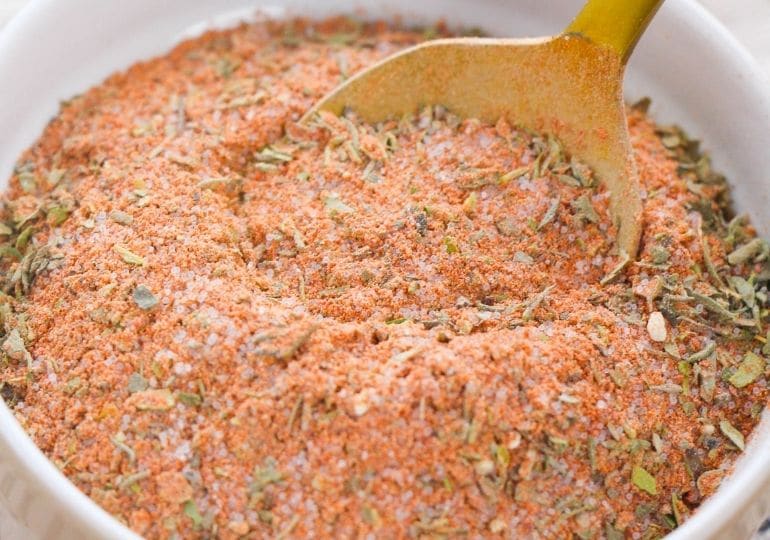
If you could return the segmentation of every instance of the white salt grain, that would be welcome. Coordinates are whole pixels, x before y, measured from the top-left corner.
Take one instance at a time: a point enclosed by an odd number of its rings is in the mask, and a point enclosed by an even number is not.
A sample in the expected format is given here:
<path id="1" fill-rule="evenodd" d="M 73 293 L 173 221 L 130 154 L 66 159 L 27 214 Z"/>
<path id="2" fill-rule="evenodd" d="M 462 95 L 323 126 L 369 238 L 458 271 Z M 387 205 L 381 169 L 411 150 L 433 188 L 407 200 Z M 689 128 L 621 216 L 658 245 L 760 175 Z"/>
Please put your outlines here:
<path id="1" fill-rule="evenodd" d="M 647 329 L 651 339 L 656 342 L 665 342 L 667 338 L 667 332 L 665 320 L 661 312 L 657 311 L 651 313 L 648 320 Z"/>

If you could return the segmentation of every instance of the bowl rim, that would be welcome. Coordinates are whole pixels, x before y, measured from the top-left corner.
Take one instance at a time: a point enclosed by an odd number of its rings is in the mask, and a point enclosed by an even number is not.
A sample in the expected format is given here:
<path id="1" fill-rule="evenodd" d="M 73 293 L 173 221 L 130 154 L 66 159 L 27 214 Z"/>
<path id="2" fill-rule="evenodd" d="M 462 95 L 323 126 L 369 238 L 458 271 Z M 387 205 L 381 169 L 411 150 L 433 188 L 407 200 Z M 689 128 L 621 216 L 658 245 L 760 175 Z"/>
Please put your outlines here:
<path id="1" fill-rule="evenodd" d="M 28 479 L 34 483 L 36 489 L 54 499 L 69 512 L 69 517 L 88 534 L 106 538 L 140 539 L 138 535 L 129 529 L 76 487 L 39 449 L 17 420 L 8 406 L 0 398 L 0 449 L 7 450 Z M 736 474 L 732 474 L 714 495 L 708 498 L 686 522 L 665 537 L 670 540 L 698 539 L 715 537 L 740 515 L 753 499 L 758 498 L 770 484 L 770 452 L 760 452 L 758 437 L 753 436 L 748 449 L 740 459 L 741 467 Z M 700 31 L 711 35 L 711 40 L 719 43 L 723 55 L 729 57 L 736 70 L 751 82 L 747 84 L 755 94 L 770 99 L 770 86 L 767 75 L 756 60 L 719 20 L 695 0 L 669 0 L 667 7 L 675 15 Z M 30 0 L 0 31 L 0 49 L 10 46 L 17 37 L 24 35 L 26 27 L 41 13 L 61 0 Z M 765 433 L 762 438 L 770 440 L 770 433 Z M 762 418 L 766 422 L 769 416 L 766 412 Z M 221 11 L 227 11 L 224 4 Z"/>
<path id="2" fill-rule="evenodd" d="M 666 535 L 666 540 L 677 540 L 711 538 L 720 538 L 720 532 L 728 527 L 730 523 L 739 518 L 743 510 L 750 506 L 753 498 L 756 502 L 764 492 L 764 512 L 770 509 L 768 498 L 770 485 L 770 452 L 761 451 L 762 442 L 770 442 L 770 434 L 765 426 L 759 427 L 770 420 L 770 415 L 765 408 L 756 429 L 752 431 L 750 441 L 745 451 L 738 459 L 734 467 L 741 466 L 738 470 L 731 473 L 717 491 L 700 505 L 692 516 L 681 526 Z M 742 73 L 747 80 L 754 81 L 750 86 L 754 93 L 764 96 L 766 101 L 770 94 L 770 81 L 768 75 L 762 68 L 757 60 L 721 22 L 709 11 L 695 0 L 681 0 L 682 9 L 691 11 L 687 14 L 691 24 L 702 32 L 713 32 L 713 39 L 720 41 L 725 55 L 729 55 L 736 71 Z M 756 527 L 760 526 L 762 522 L 757 522 Z"/>

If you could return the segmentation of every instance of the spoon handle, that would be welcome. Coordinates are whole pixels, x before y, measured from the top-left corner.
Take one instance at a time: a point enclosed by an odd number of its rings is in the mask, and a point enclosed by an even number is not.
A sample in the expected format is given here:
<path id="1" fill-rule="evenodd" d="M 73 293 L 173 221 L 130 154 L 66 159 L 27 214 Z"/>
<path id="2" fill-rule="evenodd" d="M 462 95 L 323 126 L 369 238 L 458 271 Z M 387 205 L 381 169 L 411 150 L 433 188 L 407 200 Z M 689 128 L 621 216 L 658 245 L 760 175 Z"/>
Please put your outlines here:
<path id="1" fill-rule="evenodd" d="M 596 43 L 604 45 L 616 51 L 620 56 L 624 65 L 630 56 L 639 38 L 644 31 L 661 4 L 664 0 L 588 0 L 581 11 L 567 28 L 565 34 L 580 34 Z"/>

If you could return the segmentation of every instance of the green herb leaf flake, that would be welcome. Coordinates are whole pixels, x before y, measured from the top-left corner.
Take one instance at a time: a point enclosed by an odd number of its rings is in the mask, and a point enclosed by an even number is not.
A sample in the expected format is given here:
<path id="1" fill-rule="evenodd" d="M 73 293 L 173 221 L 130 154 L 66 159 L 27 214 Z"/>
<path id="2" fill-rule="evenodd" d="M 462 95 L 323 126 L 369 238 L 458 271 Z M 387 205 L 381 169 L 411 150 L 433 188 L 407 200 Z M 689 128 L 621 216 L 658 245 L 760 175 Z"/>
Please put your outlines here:
<path id="1" fill-rule="evenodd" d="M 747 307 L 753 308 L 756 303 L 756 291 L 753 285 L 745 279 L 739 276 L 732 276 L 728 278 L 730 283 Z"/>
<path id="2" fill-rule="evenodd" d="M 711 356 L 716 350 L 716 342 L 710 342 L 702 349 L 686 357 L 685 357 L 684 361 L 688 363 L 696 363 L 701 361 Z"/>
<path id="3" fill-rule="evenodd" d="M 144 285 L 139 285 L 134 290 L 132 294 L 132 298 L 139 308 L 143 310 L 149 310 L 155 307 L 159 303 L 158 299 L 149 288 Z"/>
<path id="4" fill-rule="evenodd" d="M 117 488 L 121 491 L 132 488 L 134 486 L 139 482 L 146 479 L 150 477 L 150 472 L 146 470 L 142 470 L 124 477 L 122 481 L 120 481 Z"/>
<path id="5" fill-rule="evenodd" d="M 20 233 L 16 240 L 15 244 L 15 248 L 21 252 L 23 252 L 27 246 L 32 236 L 33 232 L 33 226 L 28 226 Z"/>
<path id="6" fill-rule="evenodd" d="M 184 505 L 184 511 L 185 515 L 191 519 L 193 523 L 194 529 L 200 527 L 203 521 L 203 518 L 200 514 L 196 504 L 194 500 L 188 500 Z"/>
<path id="7" fill-rule="evenodd" d="M 256 466 L 254 470 L 252 482 L 250 486 L 251 494 L 260 493 L 269 485 L 281 482 L 285 478 L 285 474 L 277 468 L 277 461 L 272 457 L 265 458 L 263 466 Z"/>
<path id="8" fill-rule="evenodd" d="M 551 201 L 551 203 L 547 209 L 541 220 L 538 224 L 536 228 L 537 232 L 541 230 L 555 219 L 561 201 L 559 196 Z"/>
<path id="9" fill-rule="evenodd" d="M 233 183 L 234 179 L 227 177 L 212 177 L 200 180 L 197 184 L 198 188 L 203 190 L 205 189 L 212 190 L 219 186 L 226 185 Z"/>
<path id="10" fill-rule="evenodd" d="M 30 354 L 27 350 L 24 342 L 18 330 L 14 328 L 8 335 L 2 345 L 3 352 L 10 358 L 17 361 L 30 360 Z"/>
<path id="11" fill-rule="evenodd" d="M 199 407 L 202 403 L 202 399 L 200 395 L 195 393 L 183 392 L 177 392 L 177 399 L 185 405 L 192 407 Z"/>
<path id="12" fill-rule="evenodd" d="M 263 149 L 259 152 L 255 154 L 256 161 L 263 163 L 286 163 L 292 161 L 293 157 L 289 153 L 277 150 L 268 146 Z"/>
<path id="13" fill-rule="evenodd" d="M 765 371 L 766 363 L 764 359 L 749 351 L 745 356 L 735 372 L 729 377 L 728 382 L 737 388 L 742 388 L 756 381 Z"/>
<path id="14" fill-rule="evenodd" d="M 326 210 L 332 215 L 337 214 L 344 214 L 356 212 L 353 208 L 349 206 L 342 201 L 337 194 L 332 194 L 323 198 Z"/>
<path id="15" fill-rule="evenodd" d="M 118 210 L 114 210 L 110 212 L 109 217 L 111 220 L 119 224 L 127 226 L 133 224 L 133 217 L 129 214 L 125 212 Z"/>
<path id="16" fill-rule="evenodd" d="M 513 257 L 514 262 L 523 263 L 521 264 L 531 265 L 535 262 L 534 258 L 526 253 L 521 251 L 517 251 Z"/>
<path id="17" fill-rule="evenodd" d="M 444 243 L 446 250 L 447 254 L 455 254 L 460 252 L 460 249 L 456 239 L 452 236 L 448 236 L 444 238 Z"/>
<path id="18" fill-rule="evenodd" d="M 18 176 L 19 183 L 22 189 L 26 193 L 33 193 L 37 188 L 37 177 L 33 172 L 25 171 L 19 173 Z"/>
<path id="19" fill-rule="evenodd" d="M 498 179 L 498 185 L 505 186 L 511 181 L 529 173 L 531 167 L 527 166 L 523 166 L 508 172 L 502 175 Z"/>
<path id="20" fill-rule="evenodd" d="M 535 310 L 544 302 L 550 293 L 555 287 L 555 285 L 550 285 L 535 295 L 529 300 L 528 300 L 524 311 L 522 315 L 523 320 L 527 321 L 531 320 L 534 315 Z"/>
<path id="21" fill-rule="evenodd" d="M 600 219 L 599 216 L 593 206 L 590 198 L 587 194 L 583 194 L 571 203 L 572 208 L 575 212 L 575 214 L 578 219 L 593 223 L 598 223 Z"/>
<path id="22" fill-rule="evenodd" d="M 742 451 L 745 449 L 745 440 L 743 434 L 728 421 L 726 420 L 722 420 L 719 425 L 722 433 L 737 447 Z"/>
<path id="23" fill-rule="evenodd" d="M 115 245 L 113 249 L 122 259 L 126 263 L 138 266 L 143 266 L 146 264 L 144 258 L 136 254 L 131 251 L 126 247 L 118 244 L 119 245 Z"/>
<path id="24" fill-rule="evenodd" d="M 370 506 L 364 506 L 361 512 L 361 516 L 364 522 L 376 529 L 380 527 L 382 523 L 382 521 L 378 512 L 376 509 Z"/>
<path id="25" fill-rule="evenodd" d="M 736 249 L 727 256 L 728 261 L 732 266 L 743 264 L 753 259 L 763 251 L 766 247 L 765 241 L 759 238 L 755 238 Z"/>
<path id="26" fill-rule="evenodd" d="M 478 196 L 476 192 L 472 192 L 467 196 L 462 205 L 463 210 L 467 215 L 471 215 L 475 213 L 477 208 L 478 202 Z"/>
<path id="27" fill-rule="evenodd" d="M 650 256 L 652 263 L 658 265 L 665 264 L 670 258 L 670 251 L 663 246 L 656 245 L 650 249 Z"/>
<path id="28" fill-rule="evenodd" d="M 631 257 L 626 253 L 622 251 L 619 263 L 600 281 L 600 285 L 604 286 L 614 281 L 623 271 L 629 263 L 631 261 Z"/>
<path id="29" fill-rule="evenodd" d="M 129 376 L 127 387 L 129 392 L 133 394 L 133 393 L 142 392 L 148 388 L 148 382 L 140 373 L 134 373 Z"/>
<path id="30" fill-rule="evenodd" d="M 17 260 L 21 260 L 22 256 L 18 249 L 12 246 L 8 245 L 0 246 L 0 259 L 8 257 L 13 258 Z"/>
<path id="31" fill-rule="evenodd" d="M 616 529 L 614 526 L 609 523 L 605 523 L 605 537 L 609 540 L 625 540 L 625 533 L 621 530 Z"/>
<path id="32" fill-rule="evenodd" d="M 53 188 L 63 179 L 67 171 L 64 169 L 51 169 L 48 174 L 46 179 L 49 187 Z"/>
<path id="33" fill-rule="evenodd" d="M 640 466 L 634 466 L 632 470 L 631 481 L 637 488 L 651 495 L 657 495 L 657 484 L 655 478 L 650 473 Z"/>
<path id="34" fill-rule="evenodd" d="M 68 219 L 69 213 L 65 208 L 58 206 L 54 206 L 47 211 L 46 217 L 46 221 L 53 227 L 57 227 L 64 223 Z"/>
<path id="35" fill-rule="evenodd" d="M 676 492 L 672 492 L 671 503 L 673 514 L 677 526 L 682 525 L 682 524 L 689 511 L 688 507 L 684 505 L 684 504 L 678 496 Z"/>
<path id="36" fill-rule="evenodd" d="M 505 218 L 496 222 L 495 225 L 497 230 L 501 235 L 509 237 L 514 236 L 519 233 L 519 228 L 514 220 L 510 218 Z"/>
<path id="37" fill-rule="evenodd" d="M 167 389 L 150 389 L 144 391 L 138 392 L 132 395 L 127 401 L 128 404 L 135 406 L 138 410 L 147 411 L 165 411 L 171 409 L 175 403 L 174 395 Z"/>

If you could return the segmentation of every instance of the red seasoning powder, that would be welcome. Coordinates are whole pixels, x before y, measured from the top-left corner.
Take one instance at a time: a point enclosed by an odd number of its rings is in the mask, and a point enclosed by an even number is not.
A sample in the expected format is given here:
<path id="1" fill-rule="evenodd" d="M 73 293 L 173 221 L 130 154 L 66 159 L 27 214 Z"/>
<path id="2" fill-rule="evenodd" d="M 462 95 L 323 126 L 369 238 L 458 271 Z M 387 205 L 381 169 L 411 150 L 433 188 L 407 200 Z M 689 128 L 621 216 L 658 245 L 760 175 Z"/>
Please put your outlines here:
<path id="1" fill-rule="evenodd" d="M 0 392 L 35 442 L 78 487 L 122 522 L 148 538 L 397 538 L 438 537 L 655 538 L 678 526 L 719 486 L 741 452 L 766 402 L 767 247 L 744 218 L 730 215 L 726 183 L 681 129 L 656 127 L 645 117 L 646 101 L 630 111 L 630 130 L 644 191 L 644 237 L 638 262 L 617 256 L 606 191 L 552 139 L 521 131 L 504 120 L 490 126 L 433 106 L 410 118 L 374 125 L 323 114 L 304 127 L 295 123 L 314 101 L 357 69 L 423 38 L 422 34 L 338 19 L 321 22 L 260 22 L 186 41 L 164 57 L 138 64 L 64 104 L 36 144 L 21 157 L 2 205 L 3 278 Z"/>

